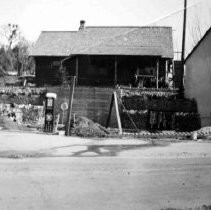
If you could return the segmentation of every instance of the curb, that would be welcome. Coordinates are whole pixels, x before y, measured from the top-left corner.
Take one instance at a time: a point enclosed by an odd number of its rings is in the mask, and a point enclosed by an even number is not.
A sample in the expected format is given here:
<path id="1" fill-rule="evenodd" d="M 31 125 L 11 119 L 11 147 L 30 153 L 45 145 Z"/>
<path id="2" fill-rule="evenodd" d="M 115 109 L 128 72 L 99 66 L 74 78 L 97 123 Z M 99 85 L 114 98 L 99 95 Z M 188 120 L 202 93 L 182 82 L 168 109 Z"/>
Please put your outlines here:
<path id="1" fill-rule="evenodd" d="M 197 132 L 197 136 L 200 138 L 204 137 L 208 135 L 211 135 L 211 131 L 202 132 L 197 131 L 189 132 L 183 132 L 169 131 L 157 132 L 153 132 L 143 131 L 145 132 L 135 133 L 123 133 L 123 136 L 132 136 L 140 138 L 140 137 L 143 138 L 178 138 L 191 137 L 194 132 Z"/>

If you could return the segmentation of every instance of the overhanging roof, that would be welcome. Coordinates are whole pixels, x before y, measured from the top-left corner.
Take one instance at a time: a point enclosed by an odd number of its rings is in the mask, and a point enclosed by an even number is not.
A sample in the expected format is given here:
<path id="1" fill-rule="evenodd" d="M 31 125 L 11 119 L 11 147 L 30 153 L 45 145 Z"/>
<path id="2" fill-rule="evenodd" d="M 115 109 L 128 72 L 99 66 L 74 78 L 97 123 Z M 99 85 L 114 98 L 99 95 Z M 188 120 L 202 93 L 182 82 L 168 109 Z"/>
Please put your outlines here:
<path id="1" fill-rule="evenodd" d="M 159 56 L 169 58 L 173 58 L 173 52 L 172 29 L 171 27 L 102 27 L 86 27 L 85 29 L 77 31 L 43 31 L 40 35 L 37 41 L 30 54 L 32 56 L 58 56 L 81 55 L 131 55 L 154 56 Z"/>

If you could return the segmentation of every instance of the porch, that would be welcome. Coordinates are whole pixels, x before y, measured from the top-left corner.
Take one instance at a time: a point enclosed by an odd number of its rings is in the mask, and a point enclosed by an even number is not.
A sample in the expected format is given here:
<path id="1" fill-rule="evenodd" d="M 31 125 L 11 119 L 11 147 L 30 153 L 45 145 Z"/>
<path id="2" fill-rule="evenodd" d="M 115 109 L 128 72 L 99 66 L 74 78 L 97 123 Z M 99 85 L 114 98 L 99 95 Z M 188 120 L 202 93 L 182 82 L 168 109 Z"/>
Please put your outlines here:
<path id="1" fill-rule="evenodd" d="M 170 73 L 172 64 L 172 60 L 154 56 L 124 56 L 120 55 L 116 56 L 108 55 L 82 55 L 78 56 L 71 57 L 63 62 L 63 67 L 65 70 L 67 78 L 74 75 L 76 76 L 76 86 L 107 87 L 125 86 L 129 87 L 150 88 L 165 88 L 169 87 L 169 83 L 168 74 Z"/>

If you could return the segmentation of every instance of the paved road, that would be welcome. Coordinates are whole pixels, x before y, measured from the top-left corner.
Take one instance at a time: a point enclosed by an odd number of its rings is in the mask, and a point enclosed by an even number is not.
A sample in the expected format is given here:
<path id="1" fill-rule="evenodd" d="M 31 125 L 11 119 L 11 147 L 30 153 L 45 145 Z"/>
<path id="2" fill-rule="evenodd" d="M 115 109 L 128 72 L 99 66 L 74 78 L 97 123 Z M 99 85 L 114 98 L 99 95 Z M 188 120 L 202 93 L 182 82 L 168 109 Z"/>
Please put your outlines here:
<path id="1" fill-rule="evenodd" d="M 0 158 L 0 210 L 30 210 L 68 210 L 73 209 L 84 210 L 130 210 L 180 208 L 182 209 L 202 206 L 203 204 L 211 206 L 211 144 L 202 142 L 176 143 L 162 142 L 158 145 L 153 145 L 143 141 L 131 140 L 119 140 L 99 141 L 85 140 L 38 135 L 9 133 L 0 133 L 0 153 L 1 157 L 14 157 L 12 158 Z M 27 158 L 13 159 L 20 156 L 9 156 L 13 153 L 18 154 L 39 154 L 40 150 L 44 156 L 37 158 Z"/>
<path id="2" fill-rule="evenodd" d="M 184 208 L 200 206 L 204 204 L 211 205 L 211 158 L 166 159 L 148 159 L 130 158 L 108 157 L 97 157 L 75 158 L 49 158 L 27 159 L 0 159 L 0 209 L 18 210 L 16 209 L 27 210 L 31 209 L 46 210 L 80 209 L 93 210 L 97 209 L 121 210 L 160 209 L 170 207 Z"/>

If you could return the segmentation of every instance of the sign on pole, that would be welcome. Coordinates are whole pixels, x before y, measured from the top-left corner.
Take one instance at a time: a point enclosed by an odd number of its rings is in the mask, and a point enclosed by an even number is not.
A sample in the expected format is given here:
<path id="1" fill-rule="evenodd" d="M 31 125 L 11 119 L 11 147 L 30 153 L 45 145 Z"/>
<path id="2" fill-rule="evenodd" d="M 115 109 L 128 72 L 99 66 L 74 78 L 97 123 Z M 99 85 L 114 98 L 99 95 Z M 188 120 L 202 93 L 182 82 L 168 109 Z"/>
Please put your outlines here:
<path id="1" fill-rule="evenodd" d="M 67 102 L 63 102 L 61 105 L 62 115 L 62 125 L 64 122 L 64 113 L 68 108 L 68 103 Z"/>

